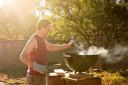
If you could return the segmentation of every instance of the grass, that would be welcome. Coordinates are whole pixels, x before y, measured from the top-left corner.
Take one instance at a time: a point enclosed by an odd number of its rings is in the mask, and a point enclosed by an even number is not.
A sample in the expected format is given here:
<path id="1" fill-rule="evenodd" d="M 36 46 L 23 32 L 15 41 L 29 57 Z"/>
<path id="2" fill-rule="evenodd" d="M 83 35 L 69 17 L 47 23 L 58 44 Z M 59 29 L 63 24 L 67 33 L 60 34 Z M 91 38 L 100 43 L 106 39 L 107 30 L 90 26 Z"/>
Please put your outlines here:
<path id="1" fill-rule="evenodd" d="M 125 77 L 121 76 L 118 72 L 116 73 L 110 73 L 105 71 L 100 73 L 95 73 L 95 76 L 102 78 L 102 85 L 128 85 L 128 77 Z"/>
<path id="2" fill-rule="evenodd" d="M 26 78 L 24 77 L 22 78 L 10 79 L 5 82 L 6 83 L 10 85 L 26 85 Z"/>
<path id="3" fill-rule="evenodd" d="M 128 77 L 124 77 L 122 76 L 118 73 L 111 73 L 104 71 L 105 72 L 96 73 L 95 71 L 94 75 L 95 77 L 99 77 L 102 78 L 102 85 L 128 85 Z M 9 78 L 7 74 L 0 73 L 0 81 L 2 81 L 8 85 L 26 85 L 26 77 L 15 78 L 11 77 L 13 78 Z"/>

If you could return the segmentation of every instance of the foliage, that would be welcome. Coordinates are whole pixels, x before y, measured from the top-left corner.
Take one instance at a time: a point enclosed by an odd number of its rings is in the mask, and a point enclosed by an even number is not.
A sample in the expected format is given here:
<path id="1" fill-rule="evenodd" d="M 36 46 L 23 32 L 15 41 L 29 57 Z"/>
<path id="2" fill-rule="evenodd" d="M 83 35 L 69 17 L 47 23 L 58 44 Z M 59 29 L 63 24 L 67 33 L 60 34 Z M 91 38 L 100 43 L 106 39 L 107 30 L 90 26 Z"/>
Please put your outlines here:
<path id="1" fill-rule="evenodd" d="M 113 44 L 118 43 L 127 42 L 128 30 L 128 25 L 127 27 L 128 21 L 128 17 L 127 19 L 128 11 L 127 7 L 125 3 L 123 4 L 117 4 L 113 2 L 111 2 L 108 0 L 97 0 L 96 2 L 92 2 L 96 4 L 93 5 L 91 2 L 92 8 L 95 10 L 91 11 L 91 15 L 93 15 L 89 18 L 93 21 L 93 25 L 96 26 L 96 30 L 95 30 L 97 34 L 98 35 L 93 35 L 97 37 L 94 37 L 94 41 L 100 38 L 97 36 L 101 36 L 103 38 L 97 41 L 102 41 L 99 43 L 100 42 L 96 42 L 102 45 L 104 44 L 107 45 L 112 46 Z M 104 41 L 106 42 L 103 42 Z"/>
<path id="2" fill-rule="evenodd" d="M 122 76 L 121 77 L 119 73 L 110 73 L 105 71 L 100 73 L 95 73 L 95 77 L 101 77 L 102 79 L 102 85 L 128 85 L 128 79 Z"/>
<path id="3" fill-rule="evenodd" d="M 106 47 L 111 46 L 116 43 L 128 42 L 128 25 L 127 27 L 128 21 L 128 16 L 127 18 L 128 12 L 128 4 L 127 2 L 123 3 L 116 3 L 115 0 L 47 0 L 47 9 L 53 14 L 50 18 L 52 21 L 55 29 L 54 32 L 51 32 L 49 38 L 59 40 L 57 41 L 63 42 L 68 40 L 74 37 L 77 41 L 84 43 L 88 42 L 88 45 L 93 45 L 102 46 Z M 26 0 L 19 1 L 15 0 L 12 1 L 16 2 L 12 5 L 6 5 L 2 8 L 0 8 L 0 13 L 1 11 L 0 17 L 1 21 L 0 22 L 0 39 L 25 39 L 29 37 L 35 30 L 35 25 L 37 20 L 35 16 L 34 16 L 32 12 L 35 7 L 32 6 L 32 1 L 30 0 L 26 1 Z"/>
<path id="4" fill-rule="evenodd" d="M 10 80 L 6 81 L 6 84 L 11 85 L 27 85 L 27 83 L 26 78 L 18 78 L 16 79 L 8 79 Z"/>
<path id="5" fill-rule="evenodd" d="M 118 43 L 127 42 L 128 30 L 128 25 L 127 27 L 128 21 L 128 17 L 127 19 L 128 12 L 128 8 L 127 3 L 117 4 L 116 2 L 108 0 L 53 0 L 48 0 L 48 9 L 55 15 L 51 17 L 54 21 L 54 23 L 56 30 L 52 35 L 51 37 L 63 40 L 67 40 L 71 37 L 73 36 L 80 42 L 84 42 L 82 43 L 88 42 L 89 45 L 93 45 L 102 46 L 106 47 L 111 46 L 116 43 Z"/>
<path id="6" fill-rule="evenodd" d="M 32 34 L 32 32 L 36 31 L 35 30 L 35 26 L 36 18 L 32 13 L 33 8 L 32 6 L 32 2 L 29 0 L 28 1 L 24 0 L 20 1 L 16 0 L 13 0 L 13 3 L 8 3 L 10 2 L 6 1 L 5 0 L 6 4 L 4 4 L 4 6 L 0 8 L 0 20 L 1 18 L 0 25 L 0 39 L 25 39 Z"/>
<path id="7" fill-rule="evenodd" d="M 53 17 L 54 23 L 56 29 L 55 33 L 52 33 L 56 39 L 60 39 L 61 37 L 61 41 L 63 38 L 63 40 L 67 40 L 73 36 L 78 39 L 82 39 L 80 38 L 83 37 L 85 35 L 84 30 L 85 29 L 81 29 L 81 27 L 82 23 L 79 21 L 82 21 L 85 17 L 84 18 L 85 14 L 84 16 L 85 9 L 84 11 L 85 5 L 84 7 L 85 4 L 82 5 L 84 6 L 82 6 L 77 7 L 77 4 L 81 5 L 83 1 L 81 2 L 78 1 L 78 2 L 75 0 L 74 1 L 70 0 L 55 0 L 53 1 L 49 0 L 49 2 L 48 2 L 50 7 L 51 8 L 49 8 L 54 15 L 56 17 Z M 79 11 L 79 7 L 81 8 Z M 84 22 L 88 23 L 87 21 Z M 82 24 L 85 26 L 87 25 Z M 77 36 L 81 35 L 80 36 L 80 37 Z M 79 12 L 79 16 L 78 14 Z M 82 20 L 80 20 L 81 18 Z M 64 3 L 61 3 L 62 2 Z M 62 35 L 63 34 L 65 35 Z"/>
<path id="8" fill-rule="evenodd" d="M 0 73 L 0 81 L 4 81 L 8 80 L 8 75 L 6 74 Z"/>

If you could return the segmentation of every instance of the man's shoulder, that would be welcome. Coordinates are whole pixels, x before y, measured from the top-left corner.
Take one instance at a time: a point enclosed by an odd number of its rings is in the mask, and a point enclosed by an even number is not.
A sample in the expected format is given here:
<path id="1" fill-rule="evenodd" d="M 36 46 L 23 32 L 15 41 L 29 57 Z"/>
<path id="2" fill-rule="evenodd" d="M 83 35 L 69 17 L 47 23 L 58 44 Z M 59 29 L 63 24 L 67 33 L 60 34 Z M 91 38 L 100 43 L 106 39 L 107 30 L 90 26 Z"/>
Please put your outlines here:
<path id="1" fill-rule="evenodd" d="M 34 36 L 33 34 L 28 40 L 27 43 L 36 43 L 37 41 L 35 37 Z"/>

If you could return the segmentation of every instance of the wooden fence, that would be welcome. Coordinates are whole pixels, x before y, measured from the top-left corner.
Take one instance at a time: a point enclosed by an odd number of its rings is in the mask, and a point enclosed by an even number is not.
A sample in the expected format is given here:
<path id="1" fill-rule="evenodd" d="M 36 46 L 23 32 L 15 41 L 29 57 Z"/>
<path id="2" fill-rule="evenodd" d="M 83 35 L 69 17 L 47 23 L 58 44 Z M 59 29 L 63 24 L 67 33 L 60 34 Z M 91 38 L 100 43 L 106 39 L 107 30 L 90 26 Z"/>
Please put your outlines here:
<path id="1" fill-rule="evenodd" d="M 26 40 L 0 40 L 0 72 L 5 72 L 16 73 L 22 71 L 20 70 L 26 71 L 27 67 L 28 66 L 26 66 L 22 63 L 21 62 L 19 59 L 20 54 L 25 44 L 26 44 Z M 62 56 L 62 52 L 56 52 L 52 53 L 50 51 L 48 57 L 49 63 L 53 64 L 51 63 L 64 63 L 64 60 Z"/>

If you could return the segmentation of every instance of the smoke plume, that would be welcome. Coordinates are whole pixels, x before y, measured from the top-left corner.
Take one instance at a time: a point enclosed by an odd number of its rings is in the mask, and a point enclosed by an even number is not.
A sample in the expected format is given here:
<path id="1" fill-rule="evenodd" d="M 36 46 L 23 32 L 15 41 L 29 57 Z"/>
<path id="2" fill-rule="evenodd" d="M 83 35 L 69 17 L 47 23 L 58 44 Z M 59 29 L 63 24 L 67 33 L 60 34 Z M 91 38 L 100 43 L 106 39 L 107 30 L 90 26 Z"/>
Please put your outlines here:
<path id="1" fill-rule="evenodd" d="M 84 49 L 79 52 L 79 54 L 84 55 L 99 55 L 101 57 L 106 59 L 106 62 L 112 63 L 117 62 L 123 59 L 123 57 L 127 54 L 128 50 L 128 47 L 127 46 L 123 46 L 119 44 L 116 44 L 116 45 L 109 49 L 106 49 L 103 47 L 91 46 L 87 49 L 86 50 Z"/>

